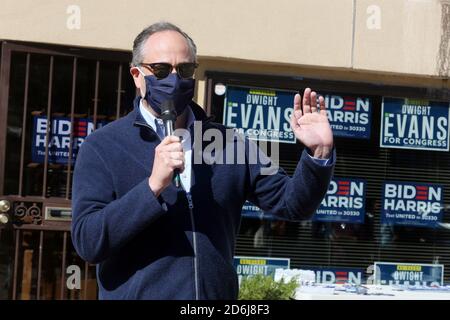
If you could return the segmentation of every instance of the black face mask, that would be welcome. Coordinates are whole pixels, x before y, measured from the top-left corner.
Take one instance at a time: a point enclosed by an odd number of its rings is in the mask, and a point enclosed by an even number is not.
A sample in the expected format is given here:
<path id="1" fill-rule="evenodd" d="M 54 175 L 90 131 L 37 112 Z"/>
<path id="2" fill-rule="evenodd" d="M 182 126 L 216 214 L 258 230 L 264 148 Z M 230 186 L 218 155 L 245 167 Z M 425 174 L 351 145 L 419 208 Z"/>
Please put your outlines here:
<path id="1" fill-rule="evenodd" d="M 157 114 L 161 114 L 161 106 L 166 101 L 173 101 L 177 115 L 178 116 L 182 114 L 194 96 L 195 80 L 193 79 L 181 79 L 176 73 L 172 73 L 163 79 L 159 79 L 153 75 L 144 76 L 146 84 L 146 93 L 144 97 L 150 106 Z"/>

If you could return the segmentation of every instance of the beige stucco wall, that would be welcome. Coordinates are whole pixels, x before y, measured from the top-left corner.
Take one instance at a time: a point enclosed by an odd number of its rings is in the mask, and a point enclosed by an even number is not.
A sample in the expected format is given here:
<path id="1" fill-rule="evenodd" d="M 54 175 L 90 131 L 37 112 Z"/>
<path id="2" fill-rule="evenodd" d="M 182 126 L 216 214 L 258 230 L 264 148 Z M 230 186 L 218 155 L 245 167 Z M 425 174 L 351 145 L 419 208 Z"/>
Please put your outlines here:
<path id="1" fill-rule="evenodd" d="M 354 50 L 354 68 L 365 70 L 380 70 L 400 73 L 424 75 L 438 75 L 438 57 L 443 33 L 441 11 L 443 5 L 450 5 L 450 1 L 428 0 L 357 0 Z M 368 28 L 368 20 L 370 15 L 366 13 L 375 2 L 379 6 L 381 13 L 381 24 L 379 29 Z M 450 49 L 448 45 L 446 53 L 450 56 Z M 447 64 L 447 78 L 449 73 Z M 450 28 L 450 23 L 445 26 Z M 450 19 L 450 15 L 446 18 Z"/>
<path id="2" fill-rule="evenodd" d="M 237 60 L 210 58 L 202 58 L 196 76 L 198 82 L 196 96 L 196 101 L 202 105 L 206 103 L 206 83 L 204 73 L 209 70 L 228 72 L 234 72 L 250 74 L 257 74 L 285 76 L 300 76 L 308 78 L 314 78 L 339 81 L 345 81 L 376 84 L 411 87 L 424 87 L 430 89 L 450 91 L 450 80 L 445 80 L 434 77 L 422 77 L 414 75 L 388 73 L 384 72 L 378 72 L 353 70 L 349 70 L 338 68 L 323 68 L 304 66 L 294 66 L 287 64 L 283 65 L 275 63 L 273 64 L 267 63 L 263 66 L 259 63 L 242 60 Z"/>
<path id="3" fill-rule="evenodd" d="M 197 43 L 199 56 L 220 61 L 245 61 L 262 65 L 280 65 L 280 69 L 320 67 L 339 70 L 362 71 L 431 77 L 448 78 L 449 74 L 448 66 L 439 72 L 439 52 L 450 52 L 450 47 L 443 51 L 443 37 L 441 9 L 444 4 L 450 4 L 449 0 L 278 0 L 226 0 L 136 0 L 132 1 L 108 0 L 1 0 L 0 21 L 0 38 L 111 49 L 130 50 L 134 37 L 144 26 L 159 20 L 168 20 L 177 24 L 189 33 Z M 80 28 L 70 29 L 66 25 L 74 26 L 76 12 L 68 10 L 75 4 L 80 11 Z"/>

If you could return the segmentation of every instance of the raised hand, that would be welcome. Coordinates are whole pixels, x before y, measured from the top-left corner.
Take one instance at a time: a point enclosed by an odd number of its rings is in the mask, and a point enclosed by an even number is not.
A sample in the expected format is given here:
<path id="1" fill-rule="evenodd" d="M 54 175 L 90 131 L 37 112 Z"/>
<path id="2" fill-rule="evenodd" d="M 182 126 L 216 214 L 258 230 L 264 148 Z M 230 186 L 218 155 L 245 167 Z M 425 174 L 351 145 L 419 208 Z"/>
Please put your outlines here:
<path id="1" fill-rule="evenodd" d="M 309 88 L 305 88 L 303 96 L 303 100 L 300 94 L 296 94 L 294 98 L 294 111 L 291 117 L 291 127 L 297 139 L 307 147 L 311 151 L 313 156 L 317 158 L 326 159 L 331 156 L 333 145 L 333 134 L 327 115 L 324 98 L 321 95 L 318 100 L 319 102 L 319 111 L 317 107 L 317 94 Z"/>

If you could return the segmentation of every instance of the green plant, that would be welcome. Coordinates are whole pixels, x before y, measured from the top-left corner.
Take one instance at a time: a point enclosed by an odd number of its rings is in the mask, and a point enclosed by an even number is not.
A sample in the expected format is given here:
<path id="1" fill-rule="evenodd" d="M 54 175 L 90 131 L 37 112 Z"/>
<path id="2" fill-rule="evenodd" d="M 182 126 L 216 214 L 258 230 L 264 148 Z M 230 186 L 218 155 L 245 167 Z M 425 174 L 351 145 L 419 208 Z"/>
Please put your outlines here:
<path id="1" fill-rule="evenodd" d="M 239 295 L 238 299 L 243 300 L 287 300 L 294 298 L 296 289 L 299 286 L 295 278 L 291 279 L 289 282 L 285 283 L 283 279 L 279 282 L 273 280 L 272 276 L 257 275 L 252 276 L 243 278 L 240 286 Z"/>

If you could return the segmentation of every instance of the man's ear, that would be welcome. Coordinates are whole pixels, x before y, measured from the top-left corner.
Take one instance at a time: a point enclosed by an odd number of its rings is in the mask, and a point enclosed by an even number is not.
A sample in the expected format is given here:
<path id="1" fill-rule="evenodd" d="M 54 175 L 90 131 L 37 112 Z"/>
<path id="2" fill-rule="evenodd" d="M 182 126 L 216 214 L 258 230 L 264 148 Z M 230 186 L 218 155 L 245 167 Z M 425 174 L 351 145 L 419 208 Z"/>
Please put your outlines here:
<path id="1" fill-rule="evenodd" d="M 145 86 L 143 89 L 143 82 L 141 78 L 142 75 L 141 74 L 137 68 L 138 67 L 131 67 L 130 69 L 130 73 L 133 78 L 133 80 L 137 89 L 142 93 L 143 92 L 145 92 Z"/>
<path id="2" fill-rule="evenodd" d="M 134 79 L 139 78 L 140 74 L 140 73 L 137 67 L 130 67 L 130 73 L 133 78 Z"/>

